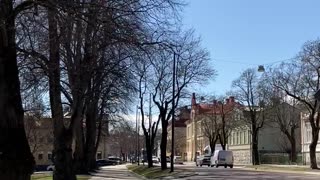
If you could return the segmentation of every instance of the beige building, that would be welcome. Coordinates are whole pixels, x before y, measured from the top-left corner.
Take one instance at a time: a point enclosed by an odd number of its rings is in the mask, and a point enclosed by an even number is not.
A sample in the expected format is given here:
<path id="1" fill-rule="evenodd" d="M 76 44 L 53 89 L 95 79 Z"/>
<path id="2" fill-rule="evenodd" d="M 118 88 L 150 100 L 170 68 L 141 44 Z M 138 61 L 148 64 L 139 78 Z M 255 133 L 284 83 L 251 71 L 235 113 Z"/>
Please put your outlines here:
<path id="1" fill-rule="evenodd" d="M 184 108 L 180 108 L 178 113 L 177 118 L 175 121 L 175 138 L 174 142 L 175 146 L 175 155 L 177 156 L 181 156 L 183 160 L 186 160 L 186 126 L 185 122 L 190 119 L 190 109 L 187 107 L 182 107 Z M 171 154 L 171 150 L 172 124 L 170 121 L 167 129 L 168 131 L 168 137 L 167 152 L 167 156 L 170 156 Z"/>
<path id="2" fill-rule="evenodd" d="M 302 160 L 304 164 L 310 164 L 310 152 L 309 148 L 312 138 L 312 132 L 311 125 L 308 118 L 309 114 L 309 113 L 304 112 L 302 113 L 301 114 L 301 139 L 302 151 L 301 149 L 302 156 Z M 316 150 L 316 154 L 317 162 L 320 163 L 320 145 L 319 147 L 320 140 L 320 136 L 319 134 L 318 146 L 317 144 Z"/>
<path id="3" fill-rule="evenodd" d="M 235 101 L 234 97 L 230 97 L 223 102 L 219 102 L 213 101 L 213 103 L 196 103 L 195 93 L 192 97 L 192 105 L 190 117 L 190 120 L 186 121 L 186 142 L 187 161 L 194 161 L 196 156 L 206 154 L 209 145 L 208 140 L 204 135 L 202 122 L 200 116 L 204 114 L 212 113 L 212 115 L 220 116 L 219 113 L 221 112 L 217 106 L 223 103 L 225 109 L 229 109 L 230 113 L 228 119 L 233 123 L 232 130 L 229 135 L 226 148 L 233 151 L 235 164 L 251 164 L 251 136 L 250 125 L 245 123 L 243 119 L 246 112 L 246 108 Z M 274 122 L 274 117 L 269 114 L 268 119 L 259 133 L 259 143 L 258 147 L 261 154 L 266 154 L 269 162 L 276 162 L 278 157 L 284 155 L 288 155 L 288 148 L 290 148 L 290 144 L 287 137 L 281 132 L 278 124 Z M 296 129 L 296 142 L 297 146 L 296 151 L 300 152 L 301 148 L 300 143 L 300 125 Z M 306 130 L 306 140 L 309 136 L 309 143 L 310 141 L 310 130 Z M 285 108 L 291 105 L 285 104 L 281 104 L 282 108 Z M 294 116 L 299 115 L 300 111 L 295 111 Z M 305 151 L 306 153 L 308 144 L 305 144 Z M 219 149 L 219 144 L 217 144 L 215 149 Z M 305 125 L 306 129 L 308 129 L 308 124 Z M 320 147 L 319 149 L 319 160 L 320 158 Z M 308 140 L 304 141 L 308 143 Z"/>
<path id="4" fill-rule="evenodd" d="M 187 161 L 194 161 L 196 156 L 205 154 L 210 151 L 209 141 L 204 132 L 205 128 L 204 129 L 205 124 L 203 123 L 204 119 L 203 120 L 202 115 L 206 115 L 211 117 L 217 118 L 216 121 L 221 121 L 221 115 L 223 109 L 229 112 L 227 116 L 232 118 L 237 113 L 236 109 L 240 108 L 240 104 L 236 103 L 234 97 L 227 98 L 225 102 L 220 102 L 214 101 L 211 103 L 197 103 L 196 100 L 195 93 L 193 93 L 191 103 L 191 107 L 190 120 L 186 121 L 186 133 L 187 147 L 186 145 L 187 153 Z M 220 145 L 217 140 L 216 148 L 217 150 Z"/>
<path id="5" fill-rule="evenodd" d="M 289 156 L 288 151 L 291 147 L 288 139 L 285 135 L 280 129 L 279 125 L 276 121 L 275 116 L 270 112 L 266 111 L 266 119 L 264 124 L 262 128 L 259 132 L 258 139 L 259 141 L 258 148 L 260 155 L 260 162 L 265 163 L 279 163 L 279 157 Z M 233 129 L 228 140 L 229 144 L 228 148 L 233 151 L 235 164 L 252 164 L 251 148 L 252 138 L 250 129 L 250 125 L 242 123 L 242 126 L 240 122 L 239 126 Z M 296 141 L 296 152 L 299 153 L 301 149 L 300 141 L 301 143 L 300 124 L 299 126 L 300 120 L 299 116 L 300 112 L 299 110 L 295 109 L 295 111 L 290 113 L 290 115 L 285 118 L 296 118 L 297 128 L 295 129 Z M 286 103 L 282 103 L 279 107 L 283 110 L 287 110 L 293 107 Z M 289 119 L 283 120 L 289 122 Z M 265 155 L 265 159 L 263 159 L 263 155 Z M 246 112 L 246 109 L 243 110 Z"/>
<path id="6" fill-rule="evenodd" d="M 36 165 L 48 165 L 52 164 L 51 158 L 52 160 L 53 142 L 53 122 L 51 118 L 38 118 L 34 116 L 27 116 L 29 115 L 25 116 L 25 126 L 26 134 L 29 144 L 32 153 L 35 159 L 36 163 Z M 107 138 L 105 134 L 101 135 L 101 140 L 96 155 L 97 159 L 100 159 L 107 158 L 107 153 L 109 150 L 106 142 Z"/>

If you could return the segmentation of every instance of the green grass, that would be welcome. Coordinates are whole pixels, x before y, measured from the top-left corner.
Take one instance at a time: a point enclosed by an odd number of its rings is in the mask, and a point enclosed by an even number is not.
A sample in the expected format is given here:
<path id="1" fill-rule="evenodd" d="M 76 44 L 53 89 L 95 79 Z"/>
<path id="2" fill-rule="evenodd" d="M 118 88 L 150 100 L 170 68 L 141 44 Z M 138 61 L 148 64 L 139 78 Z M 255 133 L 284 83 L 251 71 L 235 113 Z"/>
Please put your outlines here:
<path id="1" fill-rule="evenodd" d="M 137 174 L 141 175 L 147 178 L 152 179 L 163 177 L 169 176 L 173 176 L 179 172 L 176 172 L 170 173 L 170 169 L 163 170 L 162 171 L 160 167 L 156 167 L 148 168 L 147 166 L 139 165 L 141 166 L 133 165 L 128 165 L 127 168 L 133 172 Z"/>
<path id="2" fill-rule="evenodd" d="M 31 180 L 51 180 L 53 179 L 52 174 L 36 174 L 31 176 Z M 77 180 L 86 180 L 90 179 L 90 176 L 81 175 L 77 175 Z"/>

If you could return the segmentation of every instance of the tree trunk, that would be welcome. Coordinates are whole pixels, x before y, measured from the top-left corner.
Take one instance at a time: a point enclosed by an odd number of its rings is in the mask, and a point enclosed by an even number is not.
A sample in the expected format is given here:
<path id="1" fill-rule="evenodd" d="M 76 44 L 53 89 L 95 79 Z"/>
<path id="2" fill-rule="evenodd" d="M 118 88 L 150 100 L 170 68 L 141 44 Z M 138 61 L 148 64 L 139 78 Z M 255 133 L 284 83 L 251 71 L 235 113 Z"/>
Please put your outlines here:
<path id="1" fill-rule="evenodd" d="M 223 138 L 220 134 L 219 136 L 219 141 L 222 148 L 222 150 L 226 150 L 226 143 L 225 142 L 227 141 L 223 140 Z"/>
<path id="2" fill-rule="evenodd" d="M 167 122 L 164 120 L 162 120 L 162 134 L 160 147 L 161 155 L 161 169 L 163 170 L 167 169 L 166 153 L 167 143 L 167 134 L 168 136 L 167 127 Z"/>
<path id="3" fill-rule="evenodd" d="M 65 128 L 64 123 L 62 106 L 61 97 L 60 72 L 59 46 L 59 44 L 57 29 L 57 16 L 54 9 L 48 8 L 49 39 L 49 40 L 49 54 L 50 54 L 48 67 L 49 71 L 49 91 L 51 110 L 53 120 L 54 128 L 54 157 L 55 169 L 53 175 L 53 180 L 67 180 L 65 179 L 73 180 L 77 180 L 73 170 L 72 161 L 72 130 Z"/>
<path id="4" fill-rule="evenodd" d="M 255 165 L 259 165 L 260 163 L 259 155 L 258 144 L 258 132 L 259 131 L 255 130 L 254 129 L 252 135 L 252 164 Z M 253 126 L 253 129 L 256 127 L 254 126 Z"/>
<path id="5" fill-rule="evenodd" d="M 293 135 L 290 142 L 291 144 L 291 151 L 290 155 L 291 159 L 291 162 L 296 163 L 297 162 L 297 158 L 296 145 L 296 141 L 294 136 Z"/>
<path id="6" fill-rule="evenodd" d="M 211 155 L 214 154 L 217 140 L 217 138 L 213 140 L 210 140 L 210 145 Z"/>
<path id="7" fill-rule="evenodd" d="M 313 169 L 318 169 L 316 155 L 316 148 L 318 140 L 319 134 L 319 130 L 312 128 L 312 140 L 310 146 L 309 144 L 310 156 L 310 167 Z"/>
<path id="8" fill-rule="evenodd" d="M 152 148 L 150 142 L 150 138 L 146 138 L 146 142 L 147 140 L 146 144 L 147 158 L 148 164 L 148 168 L 149 168 L 153 167 L 152 154 Z"/>
<path id="9" fill-rule="evenodd" d="M 83 121 L 81 116 L 80 118 L 80 114 L 76 113 L 77 114 L 72 114 L 76 116 L 75 123 L 73 128 L 75 141 L 75 147 L 73 163 L 75 173 L 80 174 L 88 174 L 88 168 L 87 170 L 85 155 L 86 157 L 84 137 Z M 73 118 L 72 116 L 71 119 Z"/>
<path id="10" fill-rule="evenodd" d="M 24 127 L 24 113 L 22 105 L 20 90 L 20 86 L 16 56 L 15 29 L 15 21 L 13 13 L 13 0 L 0 0 L 0 45 L 0 112 L 1 116 L 0 125 L 0 179 L 17 180 L 26 180 L 30 179 L 30 175 L 32 174 L 35 162 L 30 150 Z"/>
<path id="11" fill-rule="evenodd" d="M 95 111 L 93 107 L 88 109 L 89 111 L 86 117 L 87 117 L 87 124 L 86 143 L 86 161 L 88 170 L 92 170 L 96 169 L 96 150 L 97 152 L 96 145 L 96 137 L 97 139 L 96 130 L 97 130 L 96 123 L 96 109 Z"/>

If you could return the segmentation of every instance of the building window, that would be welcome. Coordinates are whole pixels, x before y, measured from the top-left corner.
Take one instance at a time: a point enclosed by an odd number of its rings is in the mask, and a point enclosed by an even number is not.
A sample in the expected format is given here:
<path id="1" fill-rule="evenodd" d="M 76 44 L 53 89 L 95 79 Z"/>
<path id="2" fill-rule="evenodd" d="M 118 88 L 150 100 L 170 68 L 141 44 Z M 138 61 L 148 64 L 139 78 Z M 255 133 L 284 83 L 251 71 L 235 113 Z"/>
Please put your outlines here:
<path id="1" fill-rule="evenodd" d="M 307 123 L 305 127 L 306 127 L 306 140 L 307 142 L 311 142 L 312 136 L 311 126 L 310 123 Z"/>
<path id="2" fill-rule="evenodd" d="M 244 144 L 248 144 L 248 134 L 247 130 L 245 131 L 244 132 Z"/>
<path id="3" fill-rule="evenodd" d="M 48 159 L 48 160 L 52 160 L 52 153 L 50 152 L 49 151 L 47 155 Z"/>
<path id="4" fill-rule="evenodd" d="M 240 132 L 237 132 L 237 144 L 240 144 Z"/>
<path id="5" fill-rule="evenodd" d="M 38 160 L 42 160 L 43 158 L 43 153 L 39 153 L 38 156 Z"/>
<path id="6" fill-rule="evenodd" d="M 102 153 L 101 152 L 97 152 L 97 158 L 98 160 L 102 159 Z"/>
<path id="7" fill-rule="evenodd" d="M 241 142 L 239 143 L 244 144 L 244 132 L 242 132 L 244 131 L 240 132 L 240 136 Z"/>
<path id="8" fill-rule="evenodd" d="M 232 140 L 233 138 L 233 144 L 236 145 L 236 133 L 234 131 L 232 136 L 233 136 Z"/>

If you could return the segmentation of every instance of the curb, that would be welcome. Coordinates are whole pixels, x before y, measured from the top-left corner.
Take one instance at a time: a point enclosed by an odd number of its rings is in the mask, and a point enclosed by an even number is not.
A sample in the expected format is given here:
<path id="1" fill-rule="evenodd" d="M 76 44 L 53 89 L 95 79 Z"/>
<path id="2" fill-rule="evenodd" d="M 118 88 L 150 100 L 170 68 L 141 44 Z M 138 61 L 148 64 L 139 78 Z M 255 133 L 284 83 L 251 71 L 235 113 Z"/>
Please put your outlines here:
<path id="1" fill-rule="evenodd" d="M 315 172 L 301 171 L 285 170 L 268 169 L 263 169 L 253 168 L 241 168 L 241 169 L 249 171 L 254 171 L 267 172 L 271 172 L 286 173 L 300 174 L 315 175 L 319 175 L 320 177 L 320 170 L 319 172 Z"/>

